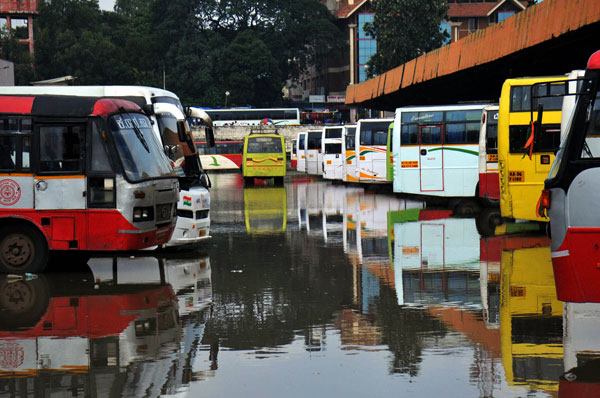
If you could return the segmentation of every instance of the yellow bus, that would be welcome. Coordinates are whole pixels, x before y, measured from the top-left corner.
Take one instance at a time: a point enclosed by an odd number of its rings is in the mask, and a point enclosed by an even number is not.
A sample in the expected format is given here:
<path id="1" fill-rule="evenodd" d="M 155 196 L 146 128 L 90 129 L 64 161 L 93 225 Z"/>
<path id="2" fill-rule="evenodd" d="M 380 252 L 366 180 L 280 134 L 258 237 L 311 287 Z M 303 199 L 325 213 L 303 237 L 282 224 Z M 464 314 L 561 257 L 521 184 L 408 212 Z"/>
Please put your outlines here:
<path id="1" fill-rule="evenodd" d="M 242 170 L 244 181 L 246 185 L 253 185 L 254 178 L 265 179 L 273 178 L 276 185 L 283 185 L 283 181 L 286 174 L 286 157 L 284 140 L 283 136 L 276 134 L 251 134 L 244 138 L 242 162 Z"/>
<path id="2" fill-rule="evenodd" d="M 551 76 L 549 77 L 533 77 L 509 79 L 503 84 L 500 100 L 498 118 L 498 161 L 500 185 L 500 209 L 502 217 L 546 222 L 550 219 L 538 216 L 536 211 L 537 203 L 560 143 L 562 97 L 543 98 L 533 103 L 532 111 L 531 86 L 536 83 L 565 80 L 565 76 Z M 532 120 L 537 120 L 538 103 L 543 105 L 543 115 L 540 128 L 532 134 Z M 564 85 L 558 84 L 551 87 L 559 93 L 564 88 Z"/>

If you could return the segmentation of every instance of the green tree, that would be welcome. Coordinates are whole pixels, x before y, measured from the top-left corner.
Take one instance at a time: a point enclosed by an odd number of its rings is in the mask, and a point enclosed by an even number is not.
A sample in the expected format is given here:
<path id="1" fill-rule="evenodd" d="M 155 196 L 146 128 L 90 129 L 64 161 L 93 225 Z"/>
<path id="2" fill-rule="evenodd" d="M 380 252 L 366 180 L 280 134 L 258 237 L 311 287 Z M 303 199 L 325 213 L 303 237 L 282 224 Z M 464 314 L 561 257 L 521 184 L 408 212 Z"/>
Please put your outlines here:
<path id="1" fill-rule="evenodd" d="M 13 62 L 14 68 L 15 85 L 26 85 L 34 79 L 33 75 L 33 59 L 29 52 L 29 47 L 18 42 L 13 32 L 9 33 L 7 29 L 2 29 L 0 32 L 0 50 L 3 59 Z"/>
<path id="2" fill-rule="evenodd" d="M 99 10 L 97 0 L 54 0 L 50 2 L 40 2 L 38 9 L 39 14 L 36 25 L 35 70 L 37 79 L 47 79 L 67 75 L 72 75 L 78 78 L 79 84 L 94 84 L 123 83 L 127 81 L 127 64 L 123 62 L 125 58 L 119 42 L 113 41 L 105 32 L 113 29 L 107 23 L 106 14 Z M 113 26 L 120 26 L 116 22 Z"/>
<path id="3" fill-rule="evenodd" d="M 447 16 L 448 7 L 445 0 L 372 0 L 375 11 L 374 22 L 366 24 L 364 30 L 377 40 L 377 51 L 368 62 L 369 76 L 380 74 L 400 65 L 422 54 L 440 47 L 448 35 L 440 29 L 441 23 Z"/>

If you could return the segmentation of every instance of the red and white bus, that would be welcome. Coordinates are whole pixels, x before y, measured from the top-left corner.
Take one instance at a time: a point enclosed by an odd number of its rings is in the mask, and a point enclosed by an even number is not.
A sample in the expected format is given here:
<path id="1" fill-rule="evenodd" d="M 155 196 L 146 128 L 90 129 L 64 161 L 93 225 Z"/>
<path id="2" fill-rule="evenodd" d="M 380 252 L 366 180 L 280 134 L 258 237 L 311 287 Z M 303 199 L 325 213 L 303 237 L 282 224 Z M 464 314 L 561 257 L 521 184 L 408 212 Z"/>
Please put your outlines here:
<path id="1" fill-rule="evenodd" d="M 205 170 L 239 170 L 242 163 L 243 141 L 216 141 L 214 147 L 209 147 L 205 141 L 196 142 L 196 144 L 202 165 Z"/>
<path id="2" fill-rule="evenodd" d="M 568 84 L 567 95 L 573 95 L 577 98 L 574 111 L 565 128 L 564 135 L 547 179 L 538 204 L 538 214 L 546 212 L 550 219 L 550 228 L 552 240 L 551 250 L 558 300 L 570 302 L 600 302 L 600 277 L 598 267 L 600 263 L 600 251 L 597 246 L 600 236 L 600 214 L 597 210 L 600 191 L 600 51 L 596 51 L 589 59 L 584 77 L 574 80 L 581 84 Z M 553 84 L 565 84 L 561 82 L 542 83 L 532 86 L 532 92 L 551 93 Z M 538 114 L 538 121 L 542 120 L 542 109 Z M 541 97 L 532 95 L 532 102 Z M 534 122 L 534 129 L 539 126 L 539 122 Z M 580 86 L 575 91 L 571 88 Z"/>
<path id="3" fill-rule="evenodd" d="M 19 273 L 43 271 L 51 250 L 79 252 L 85 250 L 111 251 L 116 250 L 136 250 L 167 243 L 174 231 L 179 190 L 177 177 L 152 129 L 151 121 L 142 111 L 140 107 L 129 101 L 105 98 L 50 95 L 0 95 L 0 222 L 0 271 Z"/>

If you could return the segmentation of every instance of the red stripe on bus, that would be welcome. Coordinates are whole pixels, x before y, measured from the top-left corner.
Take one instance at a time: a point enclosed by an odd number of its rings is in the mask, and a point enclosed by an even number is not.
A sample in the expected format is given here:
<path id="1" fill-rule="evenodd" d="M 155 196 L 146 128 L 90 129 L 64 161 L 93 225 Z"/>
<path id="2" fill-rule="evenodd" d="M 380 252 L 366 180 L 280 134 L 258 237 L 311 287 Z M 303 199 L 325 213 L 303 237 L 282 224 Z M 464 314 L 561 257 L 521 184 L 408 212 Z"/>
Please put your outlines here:
<path id="1" fill-rule="evenodd" d="M 34 97 L 30 97 L 0 96 L 0 108 L 2 113 L 11 113 L 30 114 L 33 105 Z"/>

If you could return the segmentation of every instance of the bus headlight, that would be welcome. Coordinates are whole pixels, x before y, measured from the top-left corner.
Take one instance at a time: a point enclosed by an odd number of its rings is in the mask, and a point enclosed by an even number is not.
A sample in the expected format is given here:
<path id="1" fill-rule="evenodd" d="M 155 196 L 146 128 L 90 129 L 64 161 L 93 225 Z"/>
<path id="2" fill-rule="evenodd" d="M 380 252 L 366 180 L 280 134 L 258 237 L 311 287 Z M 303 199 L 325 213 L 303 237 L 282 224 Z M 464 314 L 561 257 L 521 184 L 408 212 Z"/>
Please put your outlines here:
<path id="1" fill-rule="evenodd" d="M 133 210 L 133 221 L 139 222 L 144 221 L 148 221 L 153 220 L 154 217 L 153 212 L 153 208 L 151 207 L 135 207 Z"/>

